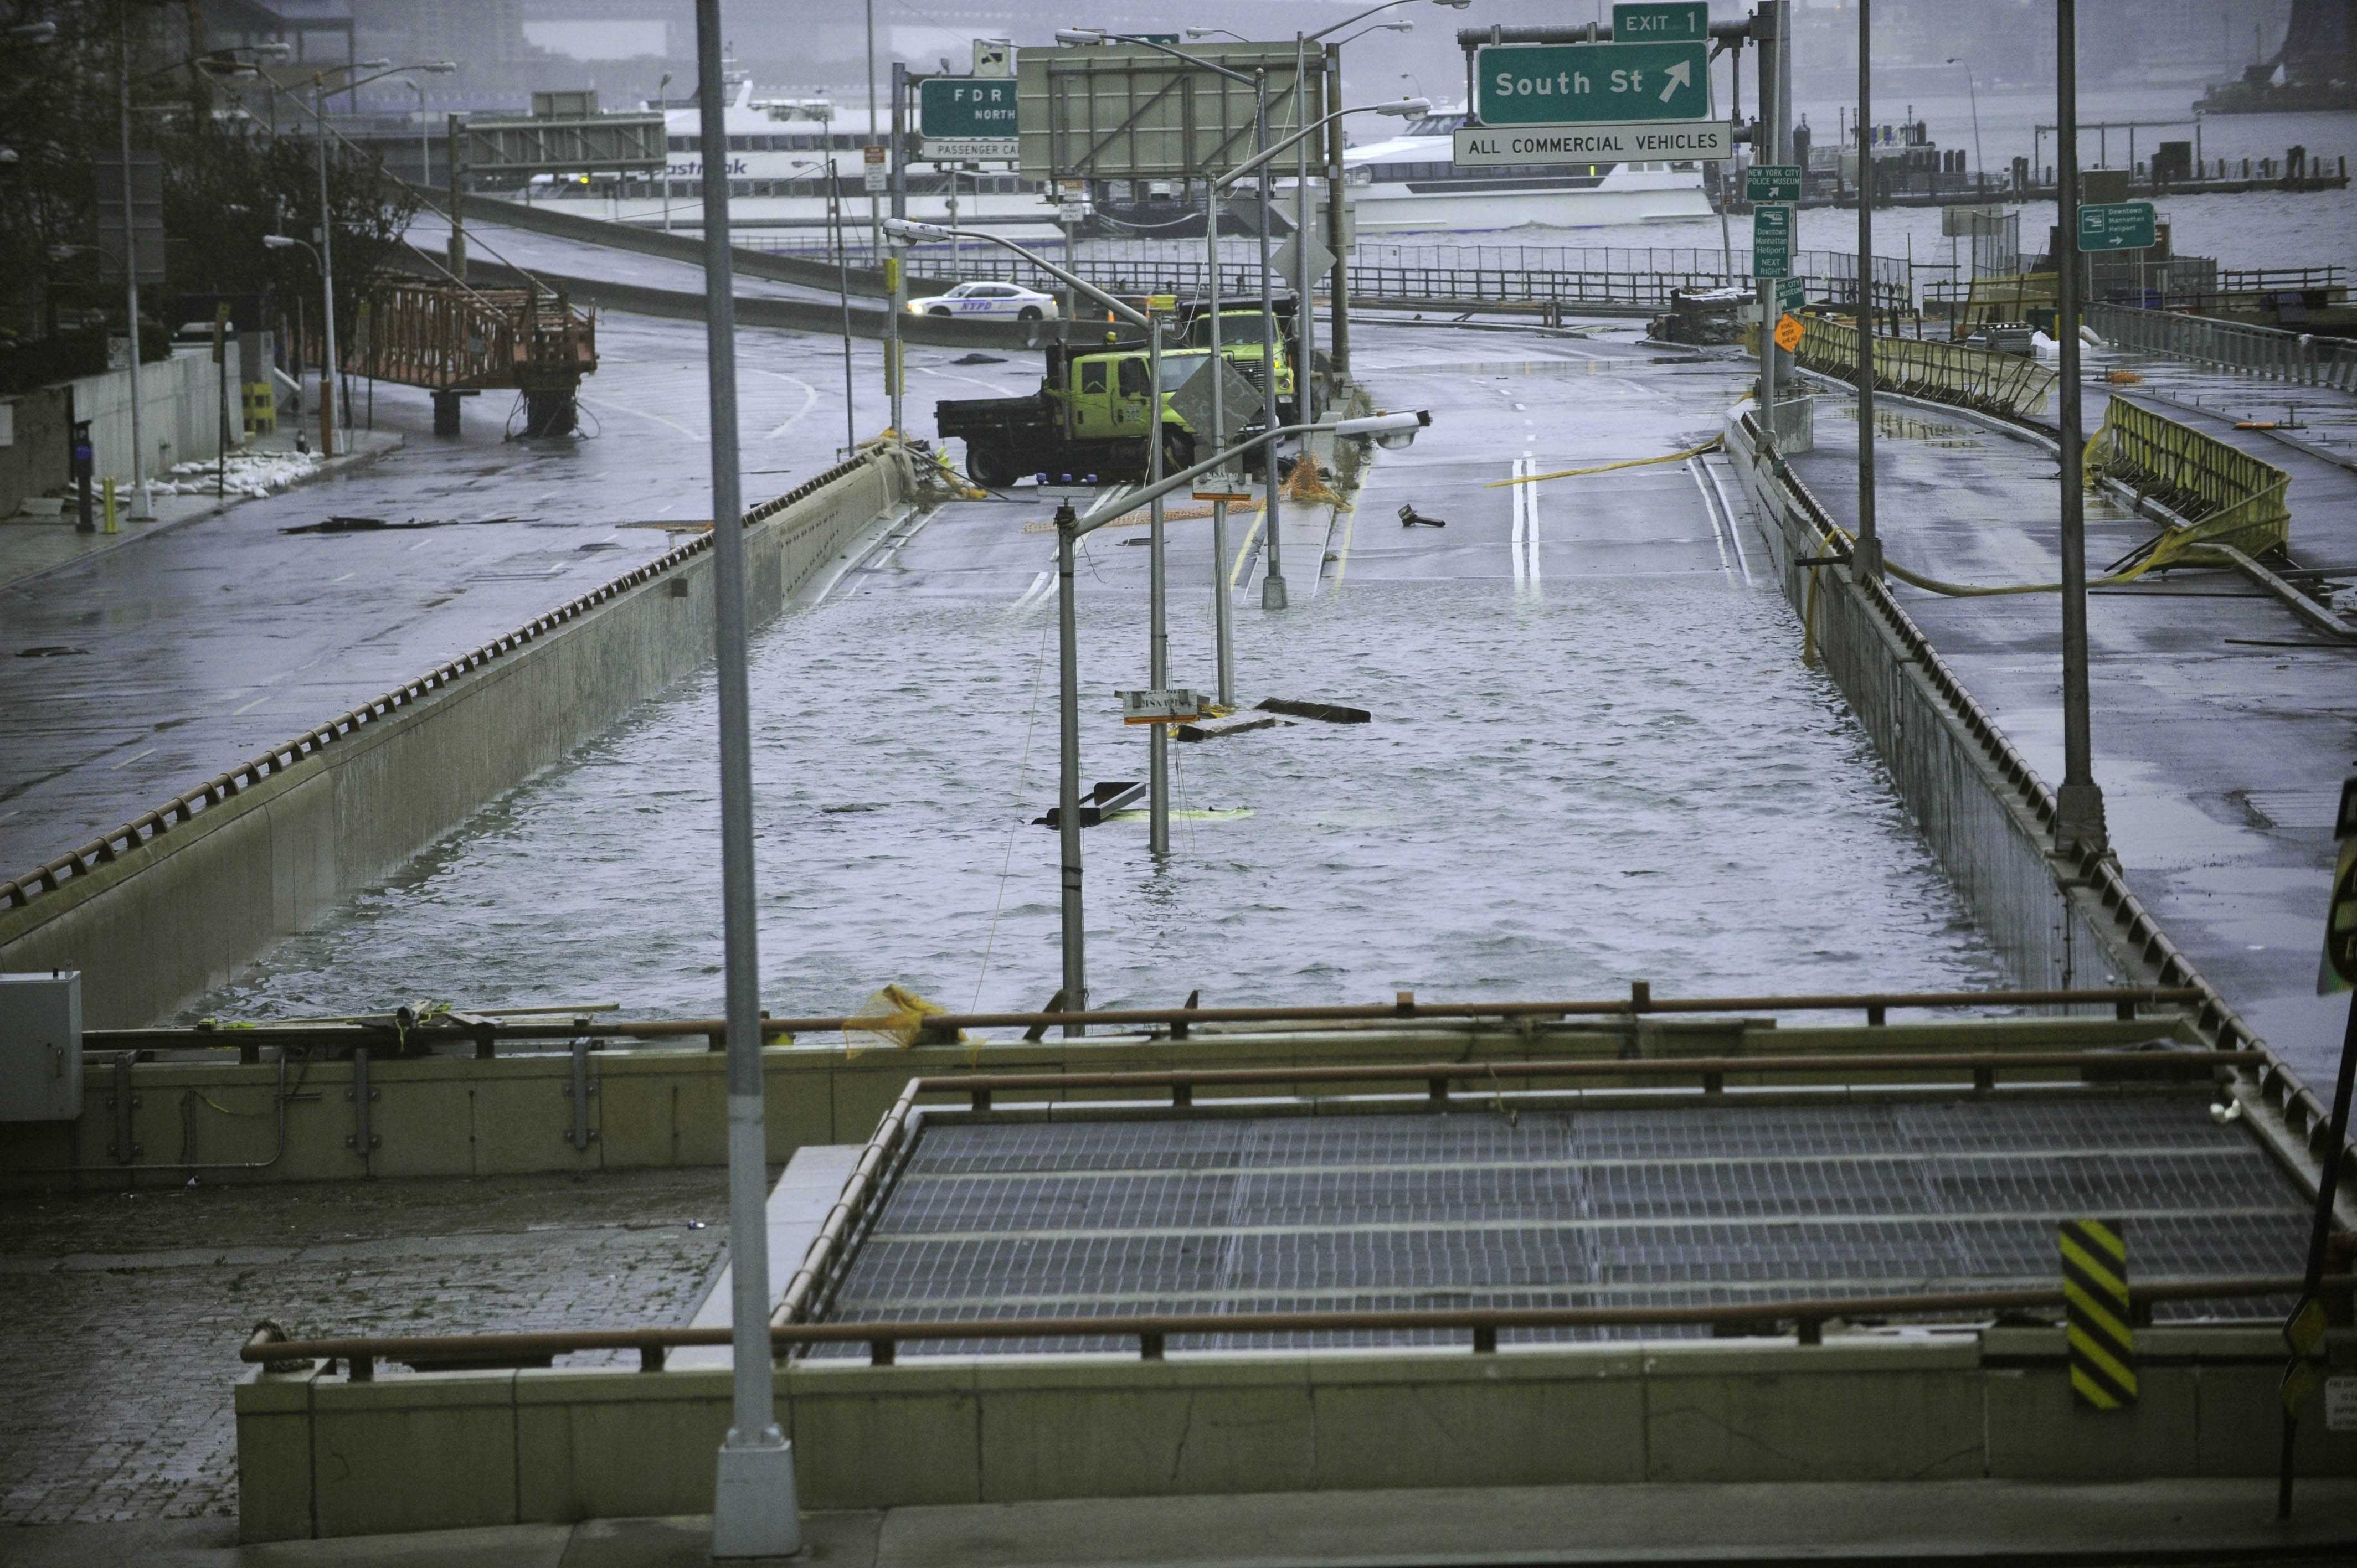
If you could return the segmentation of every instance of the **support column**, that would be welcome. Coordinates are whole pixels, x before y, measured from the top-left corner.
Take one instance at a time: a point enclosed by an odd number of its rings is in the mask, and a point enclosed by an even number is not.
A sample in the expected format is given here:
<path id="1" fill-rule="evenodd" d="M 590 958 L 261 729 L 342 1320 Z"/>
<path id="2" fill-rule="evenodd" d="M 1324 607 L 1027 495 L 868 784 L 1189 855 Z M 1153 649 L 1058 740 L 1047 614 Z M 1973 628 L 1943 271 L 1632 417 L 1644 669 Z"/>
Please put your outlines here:
<path id="1" fill-rule="evenodd" d="M 1877 527 L 1875 475 L 1874 315 L 1872 297 L 1872 201 L 1870 55 L 1870 0 L 1857 0 L 1858 19 L 1857 48 L 1858 137 L 1860 173 L 1857 228 L 1857 270 L 1856 322 L 1857 333 L 1856 373 L 1858 396 L 1858 532 L 1852 562 L 1854 574 L 1860 578 L 1878 580 L 1882 575 L 1881 544 Z"/>
<path id="2" fill-rule="evenodd" d="M 2059 139 L 2057 240 L 2061 512 L 2060 516 L 2063 680 L 2064 779 L 2059 789 L 2054 846 L 2064 853 L 2105 850 L 2107 835 L 2102 794 L 2092 775 L 2083 492 L 2080 322 L 2081 263 L 2077 240 L 2077 217 L 2080 199 L 2076 146 L 2075 0 L 2057 0 Z"/>

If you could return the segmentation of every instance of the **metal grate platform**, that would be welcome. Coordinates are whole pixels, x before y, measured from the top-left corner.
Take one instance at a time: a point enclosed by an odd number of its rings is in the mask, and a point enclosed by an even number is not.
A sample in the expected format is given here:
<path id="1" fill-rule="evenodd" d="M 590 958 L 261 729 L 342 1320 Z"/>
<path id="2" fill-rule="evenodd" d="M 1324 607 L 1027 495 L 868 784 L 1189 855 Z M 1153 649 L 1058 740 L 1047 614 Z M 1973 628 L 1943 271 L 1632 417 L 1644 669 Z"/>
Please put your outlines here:
<path id="1" fill-rule="evenodd" d="M 2241 1126 L 2214 1124 L 2202 1097 L 2048 1101 L 1401 1114 L 938 1125 L 926 1128 L 845 1273 L 829 1316 L 952 1321 L 1011 1316 L 1454 1306 L 1667 1305 L 2051 1284 L 2058 1219 L 2099 1215 L 2124 1222 L 2139 1277 L 2297 1273 L 2308 1219 L 2301 1197 Z M 1173 1348 L 1414 1343 L 1461 1336 L 1348 1333 L 1248 1339 L 1211 1332 L 1173 1340 Z M 909 1344 L 911 1355 L 1115 1348 L 1114 1343 L 973 1340 Z M 1509 1331 L 1507 1341 L 1635 1336 L 1637 1329 Z M 2256 1316 L 2261 1304 L 2187 1304 L 2178 1316 Z"/>

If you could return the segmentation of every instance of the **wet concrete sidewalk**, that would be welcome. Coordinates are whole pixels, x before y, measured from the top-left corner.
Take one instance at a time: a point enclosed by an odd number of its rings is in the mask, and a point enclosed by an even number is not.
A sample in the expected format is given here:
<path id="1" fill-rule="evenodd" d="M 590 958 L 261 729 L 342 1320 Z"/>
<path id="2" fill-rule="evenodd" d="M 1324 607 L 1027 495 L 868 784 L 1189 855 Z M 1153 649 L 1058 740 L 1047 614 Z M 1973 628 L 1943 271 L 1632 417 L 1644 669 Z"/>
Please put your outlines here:
<path id="1" fill-rule="evenodd" d="M 2093 775 L 2105 793 L 2110 832 L 2131 886 L 2207 977 L 2311 1085 L 2329 1091 L 2347 1003 L 2313 994 L 2332 856 L 2331 819 L 2341 783 L 2357 755 L 2357 647 L 2334 643 L 2240 575 L 2189 569 L 2091 592 Z M 1974 585 L 2055 582 L 2060 573 L 2058 469 L 2052 446 L 1922 404 L 1885 403 L 1877 411 L 1878 515 L 1888 558 L 1921 575 Z M 2052 592 L 1960 599 L 1894 583 L 1893 591 L 1973 693 L 2050 785 L 2062 778 L 2059 597 Z M 2293 555 L 2320 565 L 2357 564 L 2357 474 L 2233 424 L 2295 394 L 2326 432 L 2357 415 L 2357 402 L 2312 389 L 2285 389 L 2189 366 L 2134 361 L 2147 388 L 2218 412 L 2190 413 L 2148 397 L 2156 408 L 2289 470 Z M 1847 391 L 1817 393 L 1817 448 L 1793 466 L 1842 524 L 1856 526 L 1856 400 Z M 2156 532 L 2156 525 L 2097 494 L 2087 499 L 2087 560 L 2091 578 Z M 2101 420 L 2104 387 L 2088 387 L 2086 429 Z M 2129 361 L 2090 361 L 2094 375 Z"/>
<path id="2" fill-rule="evenodd" d="M 846 1568 L 1001 1568 L 1154 1563 L 1257 1568 L 1398 1564 L 1833 1563 L 2341 1563 L 2357 1545 L 2357 1481 L 2303 1481 L 2293 1522 L 2274 1524 L 2274 1483 L 2257 1478 L 2076 1485 L 2006 1482 L 1570 1486 L 1075 1500 L 931 1507 L 806 1515 L 802 1552 L 786 1562 Z M 325 1563 L 401 1568 L 701 1568 L 711 1562 L 708 1518 L 628 1519 L 237 1547 L 231 1520 L 173 1521 L 14 1531 L 0 1538 L 20 1568 L 99 1568 L 135 1560 L 156 1568 L 288 1568 Z"/>
<path id="3" fill-rule="evenodd" d="M 118 491 L 117 532 L 103 532 L 102 498 L 94 498 L 92 516 L 99 532 L 80 533 L 78 502 L 69 497 L 61 512 L 23 512 L 0 520 L 0 589 L 220 514 L 259 498 L 231 489 L 218 494 L 200 474 L 175 475 L 173 482 L 193 493 L 154 493 L 152 521 L 131 520 L 132 497 L 127 488 Z M 377 460 L 403 445 L 405 436 L 398 430 L 361 430 L 340 434 L 347 449 L 332 459 L 323 459 L 290 489 L 343 476 Z M 289 429 L 253 440 L 231 456 L 291 454 L 297 450 L 296 432 Z"/>

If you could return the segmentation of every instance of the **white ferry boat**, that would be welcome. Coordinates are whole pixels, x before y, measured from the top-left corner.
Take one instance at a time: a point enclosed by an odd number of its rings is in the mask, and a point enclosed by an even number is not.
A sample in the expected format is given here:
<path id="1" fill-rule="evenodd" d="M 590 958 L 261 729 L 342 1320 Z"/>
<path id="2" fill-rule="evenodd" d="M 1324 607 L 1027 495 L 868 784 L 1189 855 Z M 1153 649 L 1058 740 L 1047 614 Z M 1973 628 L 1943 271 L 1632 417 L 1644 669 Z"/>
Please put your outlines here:
<path id="1" fill-rule="evenodd" d="M 1360 233 L 1496 231 L 1528 225 L 1570 229 L 1712 215 L 1699 164 L 1690 162 L 1634 162 L 1459 168 L 1453 165 L 1451 134 L 1470 123 L 1465 112 L 1442 112 L 1411 122 L 1393 138 L 1344 151 L 1345 184 Z"/>
<path id="2" fill-rule="evenodd" d="M 1689 162 L 1634 162 L 1458 169 L 1451 161 L 1450 134 L 1469 123 L 1462 112 L 1440 112 L 1408 123 L 1397 136 L 1344 151 L 1346 186 L 1360 233 L 1471 232 L 1532 225 L 1569 229 L 1711 215 L 1699 165 Z M 822 97 L 756 99 L 749 81 L 732 78 L 726 119 L 733 220 L 743 228 L 821 229 L 830 221 L 828 196 L 831 184 L 846 225 L 865 225 L 868 213 L 862 153 L 869 139 L 867 110 Z M 541 178 L 511 194 L 518 199 L 581 204 L 598 217 L 649 226 L 694 227 L 705 156 L 698 109 L 663 106 L 671 159 L 664 178 Z M 1047 235 L 1056 231 L 1056 215 L 1044 185 L 1001 166 L 968 173 L 919 165 L 905 173 L 909 218 Z M 1146 211 L 1143 194 L 1124 182 L 1104 182 L 1093 193 L 1104 232 L 1174 237 L 1200 228 L 1200 192 L 1189 181 L 1157 198 L 1169 207 Z M 1293 183 L 1280 159 L 1278 188 L 1288 192 Z"/>

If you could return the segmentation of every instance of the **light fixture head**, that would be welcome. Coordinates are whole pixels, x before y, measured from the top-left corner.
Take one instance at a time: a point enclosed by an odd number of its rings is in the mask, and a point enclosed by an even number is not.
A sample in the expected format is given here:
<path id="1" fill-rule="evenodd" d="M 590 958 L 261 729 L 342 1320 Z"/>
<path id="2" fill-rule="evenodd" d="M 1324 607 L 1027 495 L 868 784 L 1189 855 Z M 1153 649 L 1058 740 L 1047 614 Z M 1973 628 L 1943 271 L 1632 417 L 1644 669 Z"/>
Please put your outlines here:
<path id="1" fill-rule="evenodd" d="M 1066 28 L 1057 30 L 1054 36 L 1059 44 L 1070 46 L 1098 45 L 1106 41 L 1106 35 L 1099 29 Z"/>
<path id="2" fill-rule="evenodd" d="M 1334 423 L 1335 435 L 1370 436 L 1386 449 L 1400 449 L 1410 446 L 1417 433 L 1431 424 L 1430 411 L 1417 410 L 1341 420 Z"/>
<path id="3" fill-rule="evenodd" d="M 1428 98 L 1411 97 L 1373 106 L 1376 113 L 1398 117 L 1423 118 L 1430 113 L 1432 106 Z"/>

